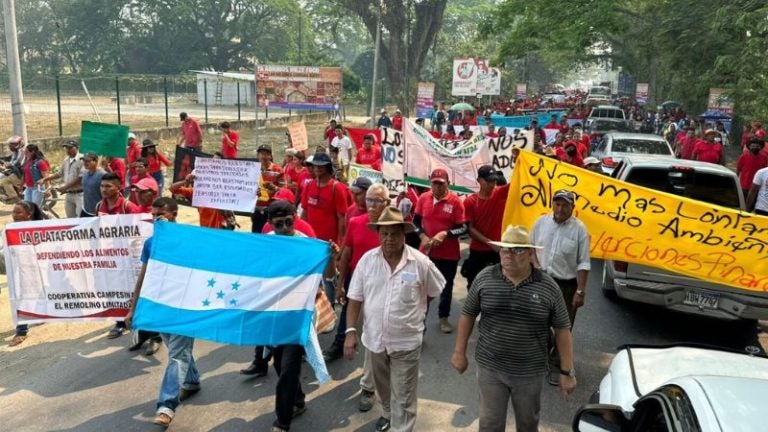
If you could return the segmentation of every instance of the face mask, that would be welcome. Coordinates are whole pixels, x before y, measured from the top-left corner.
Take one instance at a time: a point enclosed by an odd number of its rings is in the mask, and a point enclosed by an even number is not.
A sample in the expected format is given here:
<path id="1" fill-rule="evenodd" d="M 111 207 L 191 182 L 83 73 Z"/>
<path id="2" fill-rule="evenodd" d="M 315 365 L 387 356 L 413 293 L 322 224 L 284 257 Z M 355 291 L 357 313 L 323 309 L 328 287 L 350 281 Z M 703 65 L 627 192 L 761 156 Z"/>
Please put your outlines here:
<path id="1" fill-rule="evenodd" d="M 750 152 L 754 154 L 758 154 L 760 152 L 761 148 L 757 147 L 749 147 Z"/>
<path id="2" fill-rule="evenodd" d="M 576 153 L 576 149 L 572 147 L 569 147 L 566 151 L 566 153 L 570 156 L 574 156 Z"/>

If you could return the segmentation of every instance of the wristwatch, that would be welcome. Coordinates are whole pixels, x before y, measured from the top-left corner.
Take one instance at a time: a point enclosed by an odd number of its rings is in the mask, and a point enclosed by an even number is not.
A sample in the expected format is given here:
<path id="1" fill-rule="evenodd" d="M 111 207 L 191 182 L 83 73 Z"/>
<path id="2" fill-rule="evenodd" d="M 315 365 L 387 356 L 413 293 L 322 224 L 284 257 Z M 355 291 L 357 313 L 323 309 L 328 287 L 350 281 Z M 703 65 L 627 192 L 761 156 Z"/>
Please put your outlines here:
<path id="1" fill-rule="evenodd" d="M 560 369 L 560 374 L 563 375 L 575 378 L 576 376 L 575 369 L 568 370 Z"/>

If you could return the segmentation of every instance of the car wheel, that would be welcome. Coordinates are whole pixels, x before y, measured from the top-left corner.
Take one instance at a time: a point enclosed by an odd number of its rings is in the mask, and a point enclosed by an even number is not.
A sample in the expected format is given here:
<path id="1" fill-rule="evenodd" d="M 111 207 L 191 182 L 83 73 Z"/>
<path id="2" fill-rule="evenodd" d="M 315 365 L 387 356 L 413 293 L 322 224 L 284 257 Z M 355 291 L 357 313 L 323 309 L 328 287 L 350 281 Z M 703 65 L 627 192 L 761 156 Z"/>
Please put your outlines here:
<path id="1" fill-rule="evenodd" d="M 617 298 L 615 288 L 615 284 L 613 278 L 609 275 L 606 267 L 607 263 L 604 262 L 603 268 L 602 279 L 602 292 L 604 296 L 608 298 L 613 300 Z"/>

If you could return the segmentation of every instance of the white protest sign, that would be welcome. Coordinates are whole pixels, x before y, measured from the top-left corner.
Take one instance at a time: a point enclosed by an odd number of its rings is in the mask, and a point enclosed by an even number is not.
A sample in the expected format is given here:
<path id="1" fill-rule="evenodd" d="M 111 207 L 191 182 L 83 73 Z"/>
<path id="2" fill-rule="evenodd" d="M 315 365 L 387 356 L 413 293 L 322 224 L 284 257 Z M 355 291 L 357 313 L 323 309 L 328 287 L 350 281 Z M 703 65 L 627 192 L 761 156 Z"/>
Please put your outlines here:
<path id="1" fill-rule="evenodd" d="M 259 186 L 260 166 L 259 162 L 233 159 L 197 158 L 195 166 L 195 176 L 192 203 L 193 207 L 201 207 L 244 212 L 250 212 L 254 210 Z"/>
<path id="2" fill-rule="evenodd" d="M 404 173 L 403 169 L 404 161 L 404 143 L 402 138 L 402 132 L 396 130 L 396 129 L 381 127 L 381 145 L 383 182 L 391 193 L 395 193 L 399 186 L 405 186 L 404 181 Z"/>
<path id="3" fill-rule="evenodd" d="M 475 60 L 470 58 L 470 59 L 453 59 L 452 82 L 452 90 L 451 94 L 454 96 L 476 96 L 477 86 L 477 66 Z"/>
<path id="4" fill-rule="evenodd" d="M 115 320 L 122 318 L 127 314 L 141 264 L 140 257 L 145 240 L 151 236 L 153 227 L 150 215 L 113 215 L 94 218 L 49 220 L 13 223 L 5 226 L 5 258 L 12 311 L 17 324 L 53 321 Z"/>

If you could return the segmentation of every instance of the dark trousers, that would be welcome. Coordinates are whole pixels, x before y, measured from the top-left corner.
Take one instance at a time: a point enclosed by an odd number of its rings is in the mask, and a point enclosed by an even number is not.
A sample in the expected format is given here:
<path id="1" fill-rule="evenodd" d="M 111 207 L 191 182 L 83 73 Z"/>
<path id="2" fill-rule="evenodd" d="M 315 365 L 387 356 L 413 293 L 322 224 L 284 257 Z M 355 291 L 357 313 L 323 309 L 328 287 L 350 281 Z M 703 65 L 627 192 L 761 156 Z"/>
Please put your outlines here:
<path id="1" fill-rule="evenodd" d="M 572 306 L 572 302 L 578 285 L 577 279 L 572 279 L 566 280 L 553 278 L 560 288 L 566 305 L 572 329 L 574 324 L 577 309 Z M 551 368 L 557 370 L 560 366 L 560 358 L 555 339 L 554 332 L 552 332 L 549 342 L 549 350 L 550 356 L 549 361 Z"/>
<path id="2" fill-rule="evenodd" d="M 254 358 L 253 363 L 259 365 L 259 368 L 262 369 L 267 370 L 269 361 L 273 357 L 274 352 L 270 352 L 265 358 L 264 354 L 265 346 L 256 346 L 254 352 Z"/>
<path id="3" fill-rule="evenodd" d="M 15 332 L 15 336 L 26 336 L 28 333 L 28 325 L 26 324 L 20 324 L 16 326 Z"/>
<path id="4" fill-rule="evenodd" d="M 83 210 L 81 210 L 80 216 L 81 218 L 92 217 L 96 217 L 96 215 L 93 215 L 88 213 Z"/>
<path id="5" fill-rule="evenodd" d="M 473 282 L 477 275 L 481 271 L 486 267 L 500 263 L 500 255 L 496 252 L 492 250 L 489 251 L 475 250 L 470 249 L 469 255 L 462 265 L 461 275 L 467 279 L 467 285 L 468 291 L 471 287 Z"/>
<path id="6" fill-rule="evenodd" d="M 267 216 L 266 207 L 256 207 L 254 211 L 251 216 L 252 225 L 251 232 L 254 233 L 261 233 L 263 228 L 267 221 Z"/>
<path id="7" fill-rule="evenodd" d="M 157 342 L 162 342 L 162 338 L 158 332 L 139 330 L 139 335 L 138 333 L 139 340 L 149 340 L 151 339 Z"/>
<path id="8" fill-rule="evenodd" d="M 274 425 L 283 429 L 289 429 L 293 414 L 294 407 L 303 407 L 305 404 L 305 395 L 302 390 L 300 380 L 302 357 L 304 353 L 303 347 L 299 345 L 283 345 L 275 348 L 273 352 L 274 356 L 274 363 L 278 376 L 278 380 L 276 388 L 276 411 L 277 419 Z"/>
<path id="9" fill-rule="evenodd" d="M 337 327 L 337 331 L 335 337 L 335 343 L 343 345 L 346 339 L 347 319 L 347 309 L 348 301 L 346 301 L 342 308 Z M 344 283 L 345 290 L 348 290 L 352 275 L 349 271 L 345 277 L 345 285 Z"/>
<path id="10" fill-rule="evenodd" d="M 450 312 L 452 297 L 453 286 L 458 264 L 458 260 L 448 260 L 431 258 L 432 261 L 446 280 L 446 284 L 441 293 L 438 308 L 438 318 L 446 318 L 450 316 Z"/>

